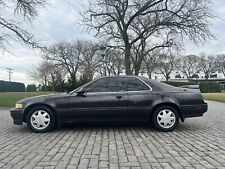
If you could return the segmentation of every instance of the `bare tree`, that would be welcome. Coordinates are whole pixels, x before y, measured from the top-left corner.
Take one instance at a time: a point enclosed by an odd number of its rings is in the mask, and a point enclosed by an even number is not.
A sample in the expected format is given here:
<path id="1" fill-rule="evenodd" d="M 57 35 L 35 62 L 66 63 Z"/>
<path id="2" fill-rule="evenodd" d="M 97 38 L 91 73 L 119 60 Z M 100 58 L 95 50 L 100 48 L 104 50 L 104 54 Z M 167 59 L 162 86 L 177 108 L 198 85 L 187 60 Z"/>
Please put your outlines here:
<path id="1" fill-rule="evenodd" d="M 105 58 L 103 58 L 103 64 L 100 66 L 99 67 L 100 72 L 102 75 L 105 68 L 106 70 L 108 75 L 112 75 L 111 74 L 115 75 L 119 75 L 123 72 L 124 68 L 124 56 L 122 51 L 118 49 L 110 48 L 111 49 L 107 49 L 105 54 Z"/>
<path id="2" fill-rule="evenodd" d="M 89 81 L 91 81 L 92 80 L 94 75 L 96 71 L 102 64 L 102 57 L 98 52 L 100 49 L 100 45 L 95 43 L 91 41 L 83 41 L 81 45 L 82 47 L 81 52 L 82 56 L 81 61 L 81 70 L 80 68 L 82 75 L 83 73 L 83 77 Z"/>
<path id="3" fill-rule="evenodd" d="M 150 54 L 146 57 L 145 58 L 143 64 L 143 68 L 146 72 L 149 78 L 152 79 L 152 73 L 155 71 L 159 64 L 159 58 L 157 54 L 155 53 L 151 54 Z"/>
<path id="4" fill-rule="evenodd" d="M 0 10 L 1 8 L 0 15 L 0 27 L 1 31 L 0 34 L 0 48 L 2 49 L 6 49 L 6 44 L 11 40 L 16 40 L 21 41 L 28 45 L 28 46 L 35 47 L 40 47 L 39 43 L 37 42 L 32 34 L 27 31 L 22 27 L 22 23 L 28 20 L 30 23 L 38 14 L 38 9 L 39 7 L 43 7 L 45 4 L 45 0 L 0 0 Z"/>
<path id="5" fill-rule="evenodd" d="M 225 54 L 221 54 L 216 56 L 216 60 L 217 70 L 223 73 L 223 74 L 225 78 Z"/>
<path id="6" fill-rule="evenodd" d="M 52 91 L 55 91 L 58 86 L 63 84 L 64 82 L 64 77 L 66 76 L 66 72 L 64 68 L 62 66 L 58 65 L 56 65 L 50 62 L 46 62 L 46 66 L 48 67 L 49 80 L 48 85 L 52 87 Z M 63 90 L 61 88 L 61 86 L 59 90 Z"/>
<path id="7" fill-rule="evenodd" d="M 54 92 L 56 87 L 59 83 L 63 83 L 66 73 L 62 66 L 53 64 L 53 63 L 46 61 L 48 60 L 43 60 L 38 66 L 34 67 L 34 68 L 30 73 L 29 71 L 29 76 L 34 80 L 40 83 L 41 83 L 44 88 L 45 91 L 47 91 L 47 86 L 52 87 L 52 89 Z"/>
<path id="8" fill-rule="evenodd" d="M 47 88 L 49 80 L 49 67 L 47 62 L 43 61 L 44 62 L 41 62 L 38 66 L 34 67 L 32 71 L 30 73 L 29 71 L 29 76 L 34 80 L 42 84 L 43 87 L 44 85 L 44 90 L 47 91 Z"/>
<path id="9" fill-rule="evenodd" d="M 151 42 L 147 41 L 147 39 L 146 38 L 142 38 L 141 40 L 134 44 L 131 50 L 131 63 L 132 67 L 131 72 L 134 73 L 137 77 L 140 71 L 143 66 L 143 62 L 146 57 L 148 58 L 149 55 L 154 52 L 157 52 L 166 48 L 168 48 L 176 45 L 171 42 L 170 43 L 167 41 L 163 42 L 166 44 L 156 45 L 157 44 L 152 45 Z M 152 47 L 153 46 L 155 47 Z M 157 61 L 157 58 L 156 59 Z"/>
<path id="10" fill-rule="evenodd" d="M 156 72 L 158 74 L 162 74 L 165 78 L 167 82 L 169 80 L 172 73 L 176 68 L 178 63 L 178 59 L 175 55 L 171 54 L 167 55 L 169 54 L 160 54 L 159 56 L 159 60 Z"/>
<path id="11" fill-rule="evenodd" d="M 76 76 L 81 64 L 81 56 L 83 48 L 83 44 L 81 41 L 77 41 L 73 43 L 60 42 L 51 46 L 46 50 L 45 51 L 44 56 L 48 61 L 52 61 L 55 65 L 59 65 L 65 68 L 70 78 L 72 86 L 75 85 L 76 77 Z"/>
<path id="12" fill-rule="evenodd" d="M 207 40 L 211 35 L 208 28 L 209 20 L 212 16 L 212 12 L 210 9 L 210 4 L 208 0 L 141 0 L 96 0 L 92 5 L 90 1 L 90 8 L 85 11 L 83 15 L 83 20 L 89 27 L 94 29 L 97 31 L 96 35 L 102 37 L 107 37 L 109 42 L 112 41 L 112 44 L 116 46 L 121 46 L 124 48 L 125 58 L 125 64 L 126 74 L 132 74 L 131 65 L 131 53 L 132 47 L 143 39 L 148 39 L 151 43 L 150 49 L 154 50 L 163 46 L 164 47 L 171 46 L 178 37 L 182 39 L 186 37 L 196 42 L 199 40 Z"/>
<path id="13" fill-rule="evenodd" d="M 144 57 L 145 58 L 147 51 L 146 53 L 146 49 L 147 43 L 146 45 L 146 40 L 143 38 L 139 44 L 133 46 L 131 53 L 131 61 L 133 68 L 132 66 L 132 71 L 130 72 L 134 72 L 135 75 L 138 76 L 140 70 L 143 62 Z"/>
<path id="14" fill-rule="evenodd" d="M 182 57 L 179 63 L 178 68 L 187 78 L 190 81 L 191 80 L 193 76 L 195 76 L 199 73 L 201 69 L 200 64 L 200 58 L 198 56 L 194 55 L 188 55 L 183 57 Z"/>
<path id="15" fill-rule="evenodd" d="M 205 75 L 205 79 L 208 80 L 209 77 L 217 71 L 216 62 L 216 58 L 213 56 L 206 56 L 202 55 L 200 59 L 200 61 L 199 65 L 201 69 L 201 70 L 204 74 Z"/>

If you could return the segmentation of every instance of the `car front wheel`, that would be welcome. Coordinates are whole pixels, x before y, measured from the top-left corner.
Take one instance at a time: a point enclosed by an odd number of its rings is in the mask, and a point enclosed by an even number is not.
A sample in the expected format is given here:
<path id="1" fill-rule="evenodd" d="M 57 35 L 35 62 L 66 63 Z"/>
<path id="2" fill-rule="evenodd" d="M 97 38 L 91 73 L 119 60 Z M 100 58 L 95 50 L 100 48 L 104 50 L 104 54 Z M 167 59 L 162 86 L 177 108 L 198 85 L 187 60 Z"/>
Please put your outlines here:
<path id="1" fill-rule="evenodd" d="M 55 125 L 55 117 L 52 111 L 46 107 L 40 106 L 39 107 L 35 107 L 28 112 L 26 119 L 27 123 L 30 129 L 35 132 L 42 133 L 49 131 L 53 129 Z"/>
<path id="2" fill-rule="evenodd" d="M 179 115 L 176 109 L 170 106 L 162 106 L 158 108 L 154 111 L 153 118 L 153 124 L 156 129 L 160 131 L 167 132 L 171 131 L 177 127 L 179 123 Z"/>

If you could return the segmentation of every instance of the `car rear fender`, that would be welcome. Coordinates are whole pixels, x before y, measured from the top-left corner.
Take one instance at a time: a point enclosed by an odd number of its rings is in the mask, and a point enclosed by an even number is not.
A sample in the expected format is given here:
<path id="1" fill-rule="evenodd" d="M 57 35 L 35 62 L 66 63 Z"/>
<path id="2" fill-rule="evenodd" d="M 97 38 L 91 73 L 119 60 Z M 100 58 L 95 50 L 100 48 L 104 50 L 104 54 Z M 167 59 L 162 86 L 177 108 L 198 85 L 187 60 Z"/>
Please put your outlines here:
<path id="1" fill-rule="evenodd" d="M 168 97 L 164 97 L 163 99 L 159 100 L 155 100 L 152 105 L 152 109 L 151 113 L 152 111 L 151 116 L 153 113 L 158 107 L 166 105 L 171 106 L 177 110 L 179 114 L 181 121 L 184 122 L 184 116 L 181 110 L 180 109 L 180 105 L 178 101 L 174 98 Z"/>

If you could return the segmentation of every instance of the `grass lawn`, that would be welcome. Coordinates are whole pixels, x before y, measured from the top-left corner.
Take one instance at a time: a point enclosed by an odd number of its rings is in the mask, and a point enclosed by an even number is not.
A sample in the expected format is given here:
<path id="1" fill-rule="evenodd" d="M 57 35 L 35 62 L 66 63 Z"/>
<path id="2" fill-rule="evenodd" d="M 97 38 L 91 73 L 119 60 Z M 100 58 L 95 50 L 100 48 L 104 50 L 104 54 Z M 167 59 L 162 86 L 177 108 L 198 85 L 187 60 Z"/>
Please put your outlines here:
<path id="1" fill-rule="evenodd" d="M 0 107 L 14 107 L 16 102 L 17 101 L 27 97 L 37 96 L 38 95 L 43 95 L 53 93 L 51 92 L 0 92 Z"/>
<path id="2" fill-rule="evenodd" d="M 202 94 L 204 98 L 204 99 L 209 100 L 217 101 L 224 102 L 225 102 L 225 93 L 204 93 Z"/>

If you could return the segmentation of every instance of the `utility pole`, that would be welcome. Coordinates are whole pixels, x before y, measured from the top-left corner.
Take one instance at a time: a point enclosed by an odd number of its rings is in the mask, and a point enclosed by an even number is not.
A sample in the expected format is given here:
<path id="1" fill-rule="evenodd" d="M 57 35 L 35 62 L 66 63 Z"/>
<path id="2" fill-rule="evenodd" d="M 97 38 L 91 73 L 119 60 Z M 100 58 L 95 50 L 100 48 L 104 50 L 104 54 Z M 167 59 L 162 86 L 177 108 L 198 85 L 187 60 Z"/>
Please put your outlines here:
<path id="1" fill-rule="evenodd" d="M 14 69 L 10 68 L 5 68 L 8 70 L 9 78 L 9 83 L 11 80 L 11 74 L 13 73 L 12 70 Z"/>

